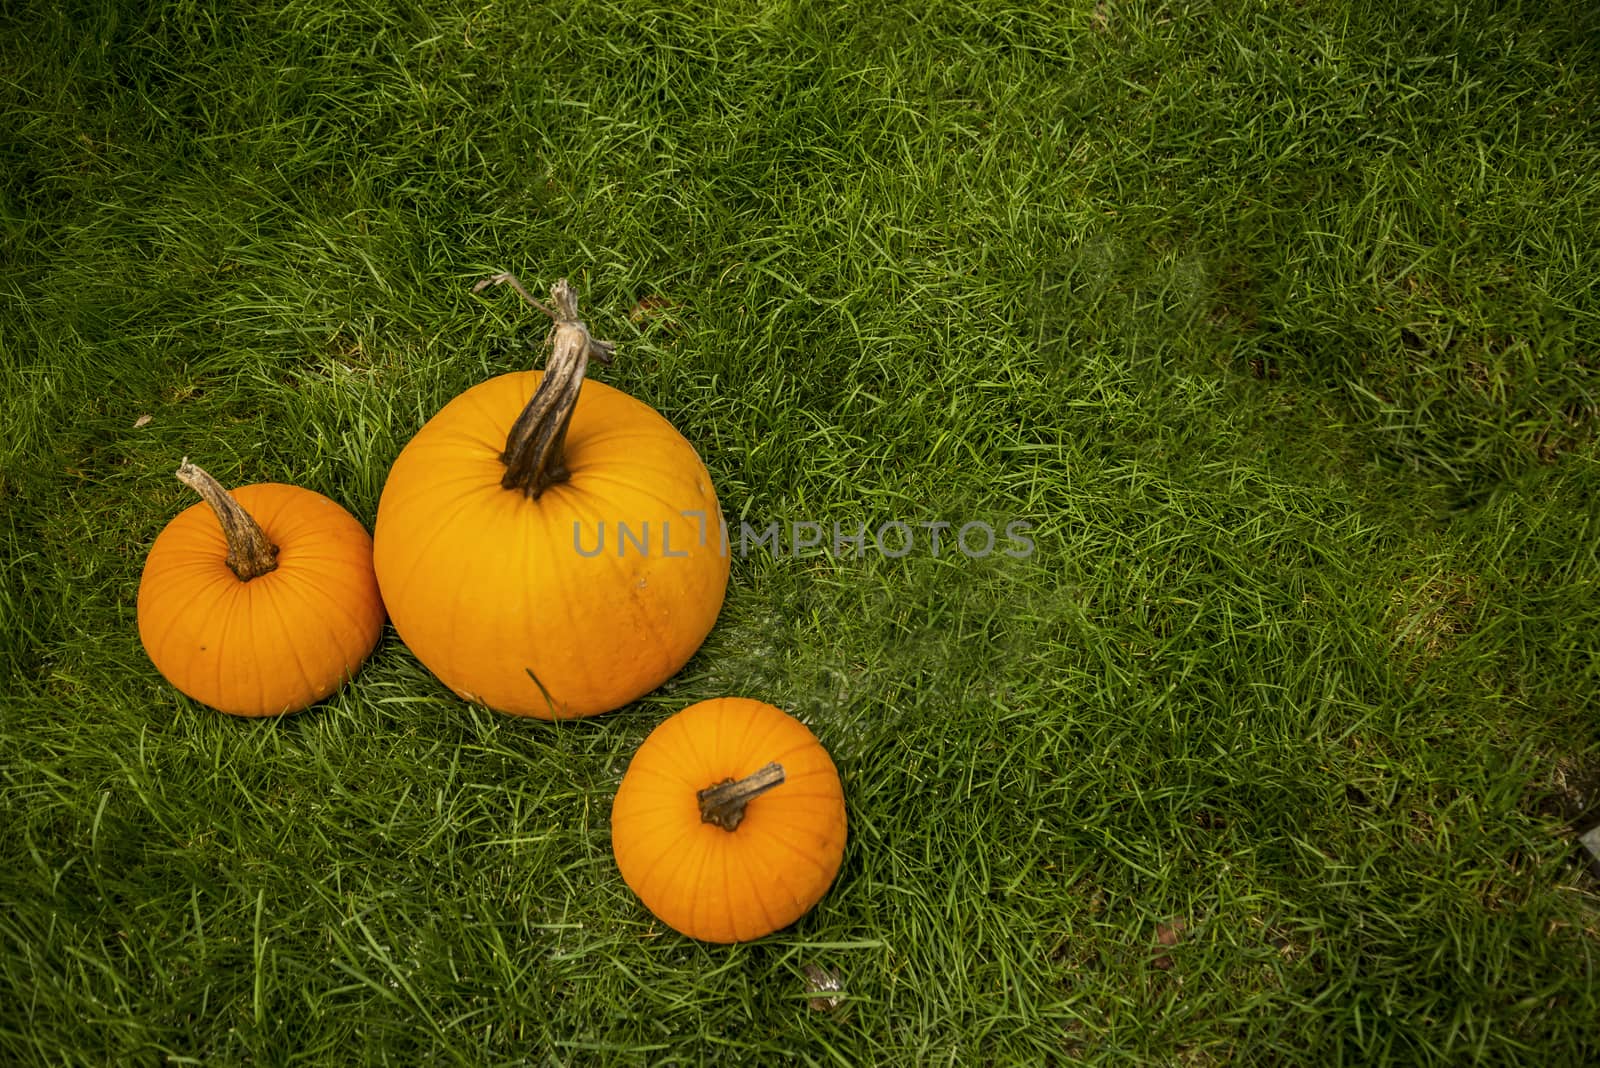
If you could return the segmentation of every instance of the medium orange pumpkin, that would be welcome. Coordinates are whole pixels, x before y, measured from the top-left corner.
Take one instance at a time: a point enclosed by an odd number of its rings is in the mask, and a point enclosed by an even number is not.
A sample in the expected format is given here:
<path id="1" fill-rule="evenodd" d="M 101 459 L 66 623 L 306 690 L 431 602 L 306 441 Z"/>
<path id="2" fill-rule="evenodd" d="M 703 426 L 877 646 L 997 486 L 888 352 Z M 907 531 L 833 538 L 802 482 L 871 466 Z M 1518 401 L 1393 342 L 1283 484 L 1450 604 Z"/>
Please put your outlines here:
<path id="1" fill-rule="evenodd" d="M 260 717 L 296 711 L 327 697 L 355 672 L 376 644 L 385 615 L 372 567 L 371 540 L 361 523 L 335 502 L 311 490 L 275 482 L 245 486 L 231 493 L 186 458 L 176 474 L 205 498 L 176 516 L 153 542 L 142 573 L 136 606 L 140 639 L 157 670 L 179 690 L 202 703 L 237 716 Z"/>
<path id="2" fill-rule="evenodd" d="M 838 773 L 828 753 L 803 723 L 771 705 L 745 698 L 720 698 L 688 706 L 656 727 L 635 753 L 615 796 L 611 817 L 614 858 L 625 881 L 655 916 L 681 933 L 706 941 L 724 943 L 756 939 L 789 925 L 811 909 L 826 892 L 841 865 L 847 834 L 845 803 Z"/>
<path id="3" fill-rule="evenodd" d="M 375 568 L 391 620 L 413 654 L 456 694 L 504 712 L 550 719 L 593 715 L 615 709 L 654 689 L 681 669 L 702 643 L 720 611 L 730 570 L 720 512 L 709 474 L 691 445 L 657 411 L 617 390 L 583 378 L 591 356 L 608 363 L 613 346 L 590 338 L 565 279 L 552 288 L 553 311 L 534 301 L 510 275 L 500 275 L 479 285 L 505 282 L 556 321 L 547 370 L 506 374 L 467 390 L 430 419 L 403 449 L 386 479 L 375 526 Z"/>

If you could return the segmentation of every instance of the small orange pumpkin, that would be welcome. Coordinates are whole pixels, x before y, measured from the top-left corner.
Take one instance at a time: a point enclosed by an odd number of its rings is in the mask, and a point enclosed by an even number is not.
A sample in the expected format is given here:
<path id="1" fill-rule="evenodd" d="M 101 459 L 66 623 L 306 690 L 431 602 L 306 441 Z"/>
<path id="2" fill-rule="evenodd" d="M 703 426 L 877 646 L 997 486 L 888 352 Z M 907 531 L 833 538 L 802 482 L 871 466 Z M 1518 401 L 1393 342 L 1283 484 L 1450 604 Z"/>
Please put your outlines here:
<path id="1" fill-rule="evenodd" d="M 371 563 L 371 541 L 363 525 L 333 500 L 301 487 L 272 483 L 244 486 L 231 493 L 186 458 L 176 474 L 205 498 L 174 517 L 154 541 L 141 574 L 136 617 L 142 644 L 159 672 L 180 691 L 209 706 L 237 716 L 262 717 L 297 711 L 328 696 L 353 674 L 376 645 L 385 615 Z"/>
<path id="2" fill-rule="evenodd" d="M 458 695 L 507 713 L 550 719 L 593 715 L 615 709 L 656 688 L 682 668 L 706 638 L 720 610 L 730 572 L 720 513 L 709 474 L 690 443 L 658 412 L 616 389 L 583 378 L 591 357 L 608 363 L 613 346 L 593 339 L 577 316 L 576 298 L 563 279 L 552 288 L 553 311 L 534 301 L 511 275 L 500 275 L 483 284 L 505 282 L 556 322 L 546 371 L 509 373 L 473 387 L 450 402 L 418 431 L 394 462 L 383 489 L 374 532 L 376 574 L 395 629 L 417 658 Z"/>
<path id="3" fill-rule="evenodd" d="M 615 796 L 611 817 L 613 853 L 624 880 L 653 914 L 679 932 L 704 941 L 727 943 L 759 938 L 793 923 L 821 899 L 840 868 L 847 836 L 845 803 L 839 776 L 829 755 L 805 724 L 771 705 L 745 698 L 720 698 L 688 706 L 656 727 L 635 753 Z"/>

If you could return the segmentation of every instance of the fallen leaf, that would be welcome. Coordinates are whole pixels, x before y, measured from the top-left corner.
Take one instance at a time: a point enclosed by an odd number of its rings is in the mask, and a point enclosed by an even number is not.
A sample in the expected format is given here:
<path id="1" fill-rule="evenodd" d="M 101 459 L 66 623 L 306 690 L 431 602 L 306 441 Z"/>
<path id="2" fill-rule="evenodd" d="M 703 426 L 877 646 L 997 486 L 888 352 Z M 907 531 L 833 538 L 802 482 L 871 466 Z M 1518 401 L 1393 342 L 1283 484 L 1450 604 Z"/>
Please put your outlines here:
<path id="1" fill-rule="evenodd" d="M 142 428 L 151 422 L 153 418 L 150 414 L 145 413 L 138 416 L 133 425 L 134 428 Z"/>
<path id="2" fill-rule="evenodd" d="M 802 969 L 806 977 L 806 991 L 809 996 L 808 1003 L 811 1009 L 822 1012 L 831 1011 L 837 1008 L 843 1000 L 834 993 L 842 990 L 842 979 L 837 973 L 808 962 Z"/>
<path id="3" fill-rule="evenodd" d="M 637 324 L 647 319 L 659 316 L 671 310 L 674 306 L 673 302 L 660 295 L 650 295 L 642 298 L 633 306 L 629 313 L 630 320 Z"/>
<path id="4" fill-rule="evenodd" d="M 1179 943 L 1187 929 L 1187 921 L 1179 916 L 1158 925 L 1156 931 L 1156 942 L 1161 948 L 1151 957 L 1151 965 L 1161 970 L 1171 970 L 1175 964 L 1167 950 Z"/>

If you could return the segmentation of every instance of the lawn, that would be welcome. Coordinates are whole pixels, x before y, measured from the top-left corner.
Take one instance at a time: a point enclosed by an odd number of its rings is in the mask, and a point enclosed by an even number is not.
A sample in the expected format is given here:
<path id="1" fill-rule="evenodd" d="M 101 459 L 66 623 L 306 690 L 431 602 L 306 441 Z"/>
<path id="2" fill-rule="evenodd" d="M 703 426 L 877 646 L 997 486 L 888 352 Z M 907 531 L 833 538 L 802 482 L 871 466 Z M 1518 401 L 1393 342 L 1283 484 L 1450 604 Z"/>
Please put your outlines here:
<path id="1" fill-rule="evenodd" d="M 1306 3 L 584 4 L 23 0 L 0 20 L 0 1060 L 44 1064 L 497 1064 L 1580 1063 L 1600 1058 L 1600 890 L 1575 840 L 1600 814 L 1600 9 L 1589 3 Z M 229 484 L 290 481 L 334 497 L 371 528 L 389 464 L 427 418 L 472 383 L 540 364 L 547 325 L 504 291 L 473 295 L 472 282 L 504 269 L 539 289 L 568 276 L 594 332 L 620 348 L 594 376 L 656 407 L 699 449 L 734 534 L 733 576 L 717 627 L 681 674 L 647 698 L 598 719 L 555 724 L 506 716 L 456 699 L 388 631 L 358 677 L 327 702 L 282 720 L 240 721 L 191 702 L 162 681 L 139 645 L 133 606 L 145 552 L 192 495 L 172 474 L 187 455 Z M 631 754 L 655 724 L 692 701 L 737 693 L 798 714 L 834 754 L 848 799 L 851 841 L 832 891 L 796 925 L 755 943 L 712 947 L 663 929 L 623 884 L 610 854 L 609 804 Z M 963 553 L 954 535 L 975 522 L 1002 532 L 994 553 Z M 817 973 L 839 978 L 839 1003 L 812 1002 Z M 739 531 L 780 533 L 737 552 Z"/>

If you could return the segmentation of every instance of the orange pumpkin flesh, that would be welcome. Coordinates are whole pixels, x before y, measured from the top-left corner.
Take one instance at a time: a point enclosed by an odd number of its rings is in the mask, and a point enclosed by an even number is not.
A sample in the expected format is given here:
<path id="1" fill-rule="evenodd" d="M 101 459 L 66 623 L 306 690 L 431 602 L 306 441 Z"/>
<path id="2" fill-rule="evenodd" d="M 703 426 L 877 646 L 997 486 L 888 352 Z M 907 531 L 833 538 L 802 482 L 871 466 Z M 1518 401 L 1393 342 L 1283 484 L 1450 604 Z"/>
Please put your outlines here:
<path id="1" fill-rule="evenodd" d="M 263 536 L 254 546 L 242 541 L 244 527 L 219 523 L 218 503 L 198 502 L 175 517 L 154 540 L 142 573 L 136 609 L 140 638 L 155 667 L 172 685 L 195 700 L 236 716 L 259 717 L 298 711 L 330 695 L 358 669 L 377 642 L 385 615 L 371 563 L 371 539 L 360 523 L 338 504 L 313 491 L 290 485 L 267 483 L 237 488 L 232 502 Z M 227 492 L 187 461 L 179 477 L 207 480 L 225 508 Z"/>
<path id="2" fill-rule="evenodd" d="M 651 407 L 556 362 L 563 355 L 559 339 L 548 374 L 570 387 L 568 408 L 549 413 L 542 432 L 526 415 L 543 403 L 546 372 L 508 373 L 469 389 L 436 414 L 401 451 L 385 483 L 375 527 L 375 568 L 391 619 L 412 653 L 458 695 L 504 712 L 550 719 L 593 715 L 619 707 L 654 689 L 681 669 L 702 643 L 720 611 L 730 569 L 710 476 L 692 446 Z M 556 455 L 547 465 L 556 473 L 507 487 L 518 427 L 553 439 Z"/>
<path id="3" fill-rule="evenodd" d="M 690 706 L 661 723 L 636 751 L 615 796 L 611 818 L 614 856 L 624 880 L 653 914 L 681 933 L 705 941 L 725 943 L 756 939 L 793 923 L 820 901 L 838 872 L 847 838 L 845 803 L 838 773 L 827 752 L 804 724 L 771 705 L 744 698 L 722 698 Z M 704 795 L 719 788 L 753 794 L 731 820 L 726 811 L 707 811 Z M 769 767 L 781 767 L 781 782 L 772 785 Z"/>

